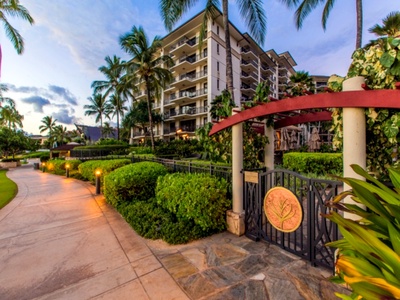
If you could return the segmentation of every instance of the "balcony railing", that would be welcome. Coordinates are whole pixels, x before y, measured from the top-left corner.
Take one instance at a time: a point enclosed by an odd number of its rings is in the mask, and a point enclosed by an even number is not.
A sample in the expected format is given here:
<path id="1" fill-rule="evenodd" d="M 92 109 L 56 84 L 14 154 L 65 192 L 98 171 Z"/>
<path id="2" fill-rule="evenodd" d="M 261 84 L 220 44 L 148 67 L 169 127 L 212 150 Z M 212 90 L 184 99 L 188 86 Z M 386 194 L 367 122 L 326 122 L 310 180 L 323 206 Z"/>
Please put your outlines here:
<path id="1" fill-rule="evenodd" d="M 256 68 L 258 68 L 258 67 L 257 63 L 252 60 L 246 60 L 242 59 L 241 62 L 242 65 L 247 65 L 251 64 L 252 65 Z"/>
<path id="2" fill-rule="evenodd" d="M 177 116 L 182 115 L 195 115 L 205 113 L 209 112 L 208 111 L 208 107 L 182 107 L 177 110 L 172 110 L 168 112 L 164 113 L 164 118 L 167 119 Z"/>
<path id="3" fill-rule="evenodd" d="M 175 65 L 177 65 L 182 63 L 186 61 L 192 64 L 208 56 L 208 54 L 206 53 L 201 53 L 203 54 L 193 55 L 188 56 L 186 55 L 182 56 L 177 60 Z"/>
<path id="4" fill-rule="evenodd" d="M 248 73 L 244 71 L 242 71 L 241 74 L 243 77 L 250 77 L 250 76 L 257 80 L 258 80 L 258 79 L 257 75 L 253 72 Z"/>
<path id="5" fill-rule="evenodd" d="M 199 40 L 197 37 L 191 39 L 185 38 L 179 41 L 173 45 L 170 46 L 170 51 L 172 51 L 181 46 L 185 44 L 187 44 L 192 47 L 193 46 L 197 44 L 198 44 Z"/>
<path id="6" fill-rule="evenodd" d="M 179 77 L 179 81 L 182 80 L 188 80 L 192 81 L 202 77 L 207 76 L 208 72 L 206 71 L 200 71 L 202 72 L 193 73 L 189 73 L 181 74 Z"/>

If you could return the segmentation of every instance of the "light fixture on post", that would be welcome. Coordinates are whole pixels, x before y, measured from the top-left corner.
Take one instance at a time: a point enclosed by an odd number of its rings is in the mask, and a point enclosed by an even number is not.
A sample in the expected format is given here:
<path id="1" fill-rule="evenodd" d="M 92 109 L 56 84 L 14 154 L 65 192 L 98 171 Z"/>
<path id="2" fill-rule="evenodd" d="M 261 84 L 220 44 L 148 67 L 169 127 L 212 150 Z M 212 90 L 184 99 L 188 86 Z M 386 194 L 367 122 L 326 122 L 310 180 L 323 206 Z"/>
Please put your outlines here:
<path id="1" fill-rule="evenodd" d="M 96 195 L 99 195 L 100 193 L 100 178 L 101 172 L 99 169 L 95 171 L 96 181 L 95 179 L 96 189 Z"/>
<path id="2" fill-rule="evenodd" d="M 42 162 L 42 172 L 45 172 L 45 168 L 46 164 L 45 162 Z"/>
<path id="3" fill-rule="evenodd" d="M 65 166 L 66 173 L 66 177 L 69 178 L 69 176 L 70 164 L 67 163 Z"/>

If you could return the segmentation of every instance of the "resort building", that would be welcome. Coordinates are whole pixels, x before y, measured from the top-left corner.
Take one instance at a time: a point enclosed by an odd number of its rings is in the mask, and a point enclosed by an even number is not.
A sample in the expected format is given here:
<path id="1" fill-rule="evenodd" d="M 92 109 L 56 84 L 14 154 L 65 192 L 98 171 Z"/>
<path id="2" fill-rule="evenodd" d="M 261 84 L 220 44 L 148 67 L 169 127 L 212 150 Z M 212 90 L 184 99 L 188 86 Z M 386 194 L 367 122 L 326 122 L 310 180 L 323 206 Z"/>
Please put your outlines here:
<path id="1" fill-rule="evenodd" d="M 178 138 L 188 138 L 195 135 L 195 130 L 211 121 L 209 110 L 211 101 L 226 88 L 226 61 L 225 40 L 221 13 L 213 20 L 208 20 L 207 31 L 203 40 L 199 41 L 203 17 L 203 11 L 163 38 L 163 47 L 160 54 L 171 56 L 175 63 L 171 70 L 174 76 L 173 82 L 164 90 L 160 99 L 153 103 L 153 108 L 164 116 L 164 121 L 160 124 L 155 125 L 154 132 L 156 139 L 172 140 Z M 232 55 L 234 99 L 238 107 L 240 103 L 253 99 L 257 83 L 267 81 L 270 87 L 270 96 L 277 99 L 282 97 L 290 76 L 295 73 L 294 67 L 296 63 L 289 52 L 278 54 L 273 50 L 265 51 L 246 33 L 241 33 L 234 25 L 230 24 Z M 145 99 L 146 95 L 144 84 L 140 83 L 139 91 L 135 96 L 137 100 Z M 135 130 L 133 139 L 141 141 L 147 136 L 146 132 Z M 201 41 L 201 48 L 198 46 Z"/>

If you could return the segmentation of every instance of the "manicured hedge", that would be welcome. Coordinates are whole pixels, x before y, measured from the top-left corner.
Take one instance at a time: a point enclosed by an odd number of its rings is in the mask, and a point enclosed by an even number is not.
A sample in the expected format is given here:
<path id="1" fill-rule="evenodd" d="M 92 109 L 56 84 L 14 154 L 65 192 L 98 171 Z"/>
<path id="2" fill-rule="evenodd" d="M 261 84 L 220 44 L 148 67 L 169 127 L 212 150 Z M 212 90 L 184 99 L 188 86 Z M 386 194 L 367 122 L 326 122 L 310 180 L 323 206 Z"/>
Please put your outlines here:
<path id="1" fill-rule="evenodd" d="M 140 201 L 148 200 L 150 198 L 154 197 L 157 178 L 168 173 L 168 169 L 161 164 L 154 162 L 139 162 L 122 167 L 112 172 L 105 177 L 104 193 L 107 202 L 115 206 L 125 202 Z"/>
<path id="2" fill-rule="evenodd" d="M 108 174 L 114 170 L 131 163 L 130 159 L 116 159 L 114 160 L 96 160 L 86 161 L 78 166 L 79 172 L 85 180 L 92 181 L 90 182 L 95 183 L 95 171 L 100 169 L 101 173 L 101 182 L 103 182 L 104 176 Z"/>
<path id="3" fill-rule="evenodd" d="M 46 170 L 47 172 L 59 175 L 65 175 L 66 171 L 65 165 L 69 163 L 70 177 L 75 177 L 72 175 L 78 172 L 78 166 L 83 162 L 79 160 L 59 160 L 55 159 L 57 160 L 51 160 L 47 161 L 46 166 Z"/>
<path id="4" fill-rule="evenodd" d="M 291 152 L 283 154 L 283 167 L 300 173 L 313 173 L 319 175 L 333 174 L 336 175 L 342 175 L 343 171 L 343 161 L 341 153 L 304 153 Z"/>
<path id="5" fill-rule="evenodd" d="M 157 202 L 160 206 L 166 209 L 170 212 L 176 215 L 179 220 L 192 221 L 204 231 L 224 230 L 226 225 L 225 220 L 226 211 L 230 208 L 231 202 L 227 197 L 227 181 L 217 178 L 208 174 L 196 174 L 174 173 L 159 178 L 157 182 L 156 194 Z"/>
<path id="6" fill-rule="evenodd" d="M 123 155 L 128 154 L 129 148 L 129 146 L 125 145 L 90 145 L 88 146 L 80 146 L 76 147 L 72 150 L 71 151 L 71 156 L 74 157 L 94 157 L 98 156 L 117 155 Z"/>
<path id="7" fill-rule="evenodd" d="M 152 149 L 151 147 L 143 146 L 133 146 L 129 147 L 129 153 L 134 155 L 147 154 L 153 154 Z"/>

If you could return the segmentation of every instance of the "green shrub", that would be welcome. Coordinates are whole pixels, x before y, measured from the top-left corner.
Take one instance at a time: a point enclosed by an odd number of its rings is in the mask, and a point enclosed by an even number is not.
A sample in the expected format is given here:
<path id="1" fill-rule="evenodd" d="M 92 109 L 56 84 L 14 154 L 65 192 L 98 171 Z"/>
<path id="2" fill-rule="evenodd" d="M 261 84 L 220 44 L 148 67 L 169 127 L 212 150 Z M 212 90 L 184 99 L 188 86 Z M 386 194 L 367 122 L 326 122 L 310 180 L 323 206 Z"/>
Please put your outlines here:
<path id="1" fill-rule="evenodd" d="M 194 224 L 194 222 L 190 220 L 178 220 L 174 214 L 163 208 L 158 205 L 154 198 L 152 198 L 145 202 L 139 201 L 131 203 L 123 203 L 117 207 L 119 212 L 138 234 L 146 238 L 153 239 L 162 239 L 170 244 L 182 244 L 209 235 L 209 233 L 202 231 L 200 227 Z"/>
<path id="2" fill-rule="evenodd" d="M 79 160 L 69 160 L 67 161 L 63 160 L 58 159 L 54 160 L 49 160 L 46 164 L 46 168 L 47 172 L 52 173 L 58 175 L 65 175 L 66 171 L 66 167 L 65 169 L 66 164 L 69 164 L 70 174 L 75 172 L 78 171 L 78 167 L 82 162 Z"/>
<path id="3" fill-rule="evenodd" d="M 105 156 L 113 154 L 116 155 L 128 154 L 129 149 L 127 145 L 123 144 L 120 144 L 116 145 L 98 145 L 80 146 L 76 147 L 72 150 L 71 151 L 71 156 L 74 157 L 88 157 Z"/>
<path id="4" fill-rule="evenodd" d="M 26 159 L 33 158 L 41 158 L 43 156 L 49 157 L 49 153 L 47 150 L 46 152 L 38 151 L 39 152 L 35 152 L 24 154 L 21 156 Z"/>
<path id="5" fill-rule="evenodd" d="M 0 161 L 2 162 L 20 162 L 20 159 L 12 158 L 6 158 L 8 159 L 5 158 Z"/>
<path id="6" fill-rule="evenodd" d="M 343 172 L 343 161 L 341 153 L 306 153 L 291 152 L 283 154 L 283 167 L 300 173 L 312 173 L 320 175 L 332 174 L 337 175 L 341 175 Z"/>
<path id="7" fill-rule="evenodd" d="M 122 167 L 106 176 L 105 181 L 104 193 L 105 195 L 106 201 L 114 206 L 117 206 L 124 202 L 130 202 L 134 199 L 140 201 L 147 200 L 155 195 L 155 189 L 158 177 L 168 173 L 168 169 L 161 164 L 154 162 L 139 162 Z"/>
<path id="8" fill-rule="evenodd" d="M 116 139 L 110 138 L 100 138 L 96 143 L 96 145 L 120 145 L 125 146 L 129 145 L 127 143 Z"/>
<path id="9" fill-rule="evenodd" d="M 83 179 L 90 181 L 95 184 L 95 171 L 100 169 L 101 173 L 101 182 L 103 182 L 104 176 L 116 169 L 131 163 L 130 159 L 117 159 L 113 160 L 95 160 L 87 161 L 79 165 L 78 169 L 80 174 L 82 175 Z"/>
<path id="10" fill-rule="evenodd" d="M 151 147 L 137 146 L 133 147 L 130 147 L 129 149 L 129 153 L 134 155 L 145 154 L 151 154 L 153 153 Z"/>
<path id="11" fill-rule="evenodd" d="M 179 220 L 189 221 L 191 220 L 204 231 L 221 230 L 225 229 L 225 214 L 231 203 L 227 198 L 227 183 L 226 181 L 207 174 L 194 174 L 174 173 L 159 178 L 157 182 L 156 194 L 157 202 L 160 206 L 175 214 Z"/>

